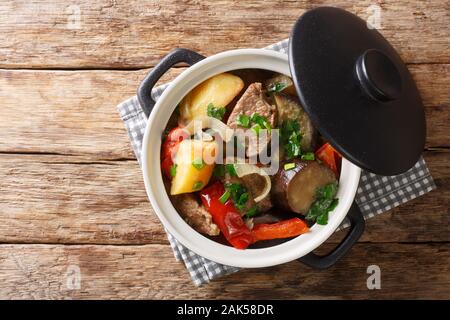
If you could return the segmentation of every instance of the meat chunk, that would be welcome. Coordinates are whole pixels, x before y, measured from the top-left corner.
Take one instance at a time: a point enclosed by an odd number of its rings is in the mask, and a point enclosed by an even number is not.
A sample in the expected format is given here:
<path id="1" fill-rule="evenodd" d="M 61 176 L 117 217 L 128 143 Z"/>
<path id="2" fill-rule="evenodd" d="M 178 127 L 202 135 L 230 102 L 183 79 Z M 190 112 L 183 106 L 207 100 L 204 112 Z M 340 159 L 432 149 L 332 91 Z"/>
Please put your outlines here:
<path id="1" fill-rule="evenodd" d="M 195 195 L 190 193 L 171 196 L 172 203 L 177 210 L 181 217 L 191 226 L 197 231 L 203 234 L 214 236 L 218 235 L 220 231 L 217 225 L 213 223 L 211 215 L 195 197 Z"/>
<path id="2" fill-rule="evenodd" d="M 231 183 L 235 183 L 243 185 L 247 191 L 249 197 L 247 201 L 244 205 L 241 211 L 244 215 L 247 211 L 256 206 L 258 208 L 258 212 L 264 212 L 269 210 L 273 206 L 272 202 L 270 198 L 270 193 L 263 199 L 256 203 L 254 200 L 254 198 L 261 194 L 265 186 L 265 182 L 263 178 L 257 174 L 251 174 L 244 176 L 240 178 L 226 174 L 222 180 L 225 186 L 226 185 Z"/>
<path id="3" fill-rule="evenodd" d="M 242 114 L 244 115 L 251 116 L 254 112 L 266 118 L 273 128 L 276 124 L 276 108 L 272 105 L 267 102 L 264 96 L 261 83 L 256 82 L 249 85 L 247 89 L 242 96 L 237 102 L 227 121 L 227 125 L 232 128 L 237 128 L 238 126 L 236 122 L 238 115 Z"/>
<path id="4" fill-rule="evenodd" d="M 244 184 L 242 179 L 236 176 L 231 176 L 227 173 L 221 180 L 225 187 L 229 184 L 239 184 L 243 186 L 247 189 L 247 188 Z M 253 207 L 255 203 L 251 194 L 249 192 L 249 196 L 247 201 L 243 206 L 241 210 L 240 210 L 242 215 L 246 213 L 249 209 Z"/>
<path id="5" fill-rule="evenodd" d="M 243 184 L 249 191 L 249 192 L 253 198 L 256 197 L 262 193 L 265 187 L 266 183 L 263 177 L 257 174 L 250 174 L 242 177 Z M 270 192 L 265 198 L 261 200 L 256 204 L 258 208 L 259 212 L 263 212 L 267 211 L 272 208 L 273 205 L 270 196 Z"/>
<path id="6" fill-rule="evenodd" d="M 239 128 L 237 121 L 237 116 L 242 115 L 250 116 L 255 113 L 265 118 L 270 124 L 273 129 L 277 123 L 277 111 L 275 106 L 268 103 L 265 98 L 262 89 L 262 84 L 257 82 L 256 82 L 249 85 L 249 86 L 242 96 L 237 102 L 228 119 L 227 124 L 229 127 L 234 129 Z M 262 152 L 270 141 L 270 136 L 266 139 L 259 140 L 254 134 L 251 134 L 249 139 L 246 142 L 248 146 L 246 153 L 248 157 L 252 157 Z"/>

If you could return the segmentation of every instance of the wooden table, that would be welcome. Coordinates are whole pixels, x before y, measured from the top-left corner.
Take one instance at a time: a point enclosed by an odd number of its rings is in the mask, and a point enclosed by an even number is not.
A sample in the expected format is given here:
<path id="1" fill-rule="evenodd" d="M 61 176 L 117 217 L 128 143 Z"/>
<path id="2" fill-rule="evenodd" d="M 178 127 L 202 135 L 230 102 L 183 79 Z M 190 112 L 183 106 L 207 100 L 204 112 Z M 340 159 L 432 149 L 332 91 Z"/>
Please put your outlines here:
<path id="1" fill-rule="evenodd" d="M 449 191 L 450 56 L 449 5 L 448 1 L 288 1 L 119 1 L 96 0 L 54 1 L 3 0 L 0 4 L 0 176 L 0 298 L 147 298 L 277 298 L 450 298 Z M 148 203 L 140 171 L 116 108 L 117 104 L 133 94 L 145 73 L 174 47 L 188 47 L 206 55 L 241 47 L 262 47 L 288 37 L 290 29 L 297 17 L 307 9 L 326 4 L 342 7 L 365 18 L 369 15 L 368 6 L 377 3 L 381 10 L 381 33 L 398 49 L 416 80 L 426 107 L 428 134 L 424 156 L 438 187 L 435 191 L 368 221 L 366 232 L 359 242 L 343 260 L 327 271 L 314 271 L 296 262 L 266 269 L 246 270 L 196 289 L 183 265 L 175 261 L 162 227 Z M 381 269 L 381 290 L 368 290 L 366 285 L 368 265 L 378 265 Z M 338 233 L 324 247 L 331 248 L 343 235 Z M 168 81 L 185 68 L 177 67 L 163 81 Z"/>

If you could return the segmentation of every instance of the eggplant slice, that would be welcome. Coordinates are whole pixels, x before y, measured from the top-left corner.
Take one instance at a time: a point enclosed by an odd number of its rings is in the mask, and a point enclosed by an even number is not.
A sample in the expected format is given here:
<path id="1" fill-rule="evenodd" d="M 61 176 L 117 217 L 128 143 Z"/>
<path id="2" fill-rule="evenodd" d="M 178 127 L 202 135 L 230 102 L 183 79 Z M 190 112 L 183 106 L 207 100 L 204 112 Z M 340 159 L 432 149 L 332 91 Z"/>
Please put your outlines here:
<path id="1" fill-rule="evenodd" d="M 315 161 L 295 160 L 291 162 L 295 163 L 295 167 L 286 171 L 282 165 L 274 177 L 272 187 L 273 196 L 272 199 L 277 202 L 278 206 L 291 211 L 298 213 L 306 214 L 314 201 L 317 189 L 331 183 L 336 182 L 336 178 L 332 170 L 325 166 Z"/>
<path id="2" fill-rule="evenodd" d="M 291 78 L 285 75 L 281 74 L 277 74 L 277 75 L 269 79 L 265 82 L 265 86 L 267 91 L 270 92 L 272 88 L 276 87 L 278 85 L 282 85 L 284 88 L 280 91 L 296 97 L 297 94 L 293 82 Z"/>
<path id="3" fill-rule="evenodd" d="M 317 133 L 305 111 L 304 111 L 297 98 L 292 97 L 281 93 L 275 93 L 273 97 L 278 113 L 278 124 L 280 128 L 284 121 L 293 120 L 298 121 L 300 127 L 300 131 L 302 135 L 301 146 L 302 150 L 307 151 L 311 151 L 314 149 L 315 143 L 317 137 Z"/>

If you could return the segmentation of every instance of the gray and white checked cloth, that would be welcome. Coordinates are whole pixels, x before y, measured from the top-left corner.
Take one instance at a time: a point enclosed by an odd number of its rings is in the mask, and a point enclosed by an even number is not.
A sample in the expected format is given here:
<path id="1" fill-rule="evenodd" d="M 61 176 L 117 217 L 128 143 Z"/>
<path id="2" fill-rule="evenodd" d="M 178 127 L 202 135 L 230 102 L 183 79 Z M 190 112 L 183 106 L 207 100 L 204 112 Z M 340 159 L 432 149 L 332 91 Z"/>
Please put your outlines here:
<path id="1" fill-rule="evenodd" d="M 400 205 L 437 188 L 422 157 L 408 172 L 395 176 L 381 176 L 363 171 L 356 197 L 356 201 L 360 208 L 366 220 Z M 184 263 L 195 285 L 199 286 L 216 278 L 239 271 L 239 268 L 219 264 L 200 256 L 181 245 L 171 234 L 167 233 L 168 238 L 176 259 Z M 133 149 L 139 162 L 141 158 L 142 142 L 146 126 L 147 119 L 135 95 L 118 105 L 118 110 L 127 130 Z M 286 53 L 288 46 L 288 40 L 283 40 L 264 49 L 278 51 Z M 166 84 L 153 89 L 152 96 L 156 101 L 169 84 Z M 348 222 L 344 222 L 338 230 L 349 226 Z"/>

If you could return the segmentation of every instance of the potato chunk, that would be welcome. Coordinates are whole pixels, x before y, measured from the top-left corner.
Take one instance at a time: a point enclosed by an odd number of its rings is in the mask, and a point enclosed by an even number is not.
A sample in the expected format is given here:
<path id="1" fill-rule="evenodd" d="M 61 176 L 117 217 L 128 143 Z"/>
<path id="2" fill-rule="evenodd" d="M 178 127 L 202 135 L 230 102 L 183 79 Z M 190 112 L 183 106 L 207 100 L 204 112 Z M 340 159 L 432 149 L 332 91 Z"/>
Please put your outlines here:
<path id="1" fill-rule="evenodd" d="M 207 115 L 207 106 L 211 103 L 216 107 L 226 107 L 240 92 L 244 88 L 244 83 L 241 78 L 229 73 L 223 73 L 214 76 L 201 83 L 186 95 L 180 103 L 180 120 L 185 123 L 187 123 L 196 118 Z"/>
<path id="2" fill-rule="evenodd" d="M 176 166 L 175 175 L 172 182 L 170 193 L 172 195 L 195 192 L 200 190 L 207 185 L 212 175 L 215 163 L 214 161 L 216 153 L 217 143 L 213 141 L 189 140 L 183 140 L 180 144 L 175 159 L 175 164 Z"/>

